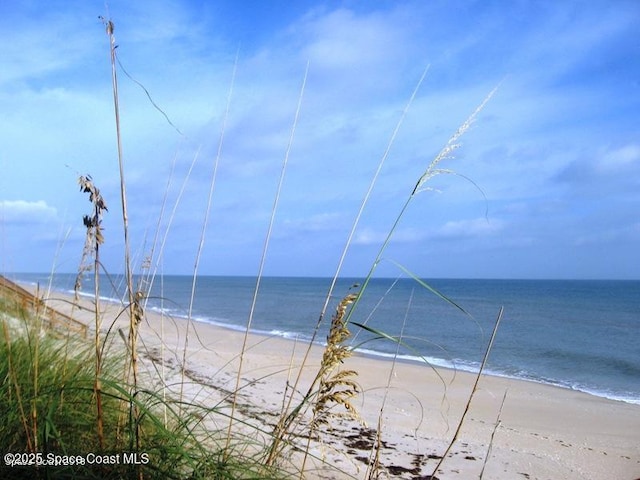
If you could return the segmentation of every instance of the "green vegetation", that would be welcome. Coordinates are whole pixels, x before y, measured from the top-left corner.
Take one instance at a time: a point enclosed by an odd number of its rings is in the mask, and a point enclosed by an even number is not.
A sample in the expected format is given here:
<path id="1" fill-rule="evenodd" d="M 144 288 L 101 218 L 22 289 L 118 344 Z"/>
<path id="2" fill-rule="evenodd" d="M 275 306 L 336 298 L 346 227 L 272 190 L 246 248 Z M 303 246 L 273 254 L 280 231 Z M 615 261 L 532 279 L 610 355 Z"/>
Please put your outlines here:
<path id="1" fill-rule="evenodd" d="M 101 371 L 103 422 L 102 440 L 96 429 L 95 360 L 92 345 L 74 338 L 62 338 L 52 332 L 38 332 L 38 319 L 16 306 L 14 302 L 3 298 L 1 302 L 0 379 L 0 451 L 34 455 L 23 457 L 33 462 L 66 456 L 86 456 L 89 451 L 106 462 L 82 466 L 7 466 L 5 461 L 0 468 L 0 478 L 99 479 L 138 478 L 153 479 L 213 479 L 284 478 L 283 474 L 265 469 L 256 458 L 243 457 L 243 439 L 232 445 L 234 456 L 223 456 L 219 434 L 204 428 L 202 420 L 214 410 L 196 404 L 182 405 L 162 398 L 152 390 L 138 390 L 134 398 L 129 395 L 130 386 L 122 381 L 123 352 L 110 351 Z M 131 414 L 131 405 L 135 406 L 139 414 L 137 421 Z"/>

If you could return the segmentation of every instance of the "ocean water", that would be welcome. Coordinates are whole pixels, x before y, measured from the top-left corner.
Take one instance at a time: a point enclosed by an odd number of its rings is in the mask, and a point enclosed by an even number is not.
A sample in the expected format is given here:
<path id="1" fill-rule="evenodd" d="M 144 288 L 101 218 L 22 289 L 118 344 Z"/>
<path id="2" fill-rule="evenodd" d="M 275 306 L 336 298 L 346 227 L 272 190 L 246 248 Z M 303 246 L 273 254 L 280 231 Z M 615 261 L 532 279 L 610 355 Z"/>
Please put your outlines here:
<path id="1" fill-rule="evenodd" d="M 456 303 L 458 307 L 451 305 L 412 279 L 371 279 L 351 317 L 352 344 L 367 354 L 389 357 L 397 354 L 406 361 L 427 361 L 434 365 L 477 372 L 501 305 L 505 311 L 486 367 L 486 373 L 555 385 L 621 401 L 640 404 L 640 281 L 580 280 L 481 280 L 433 279 L 425 282 Z M 253 320 L 253 330 L 258 333 L 310 340 L 316 326 L 330 283 L 328 278 L 294 278 L 268 277 L 262 279 Z M 256 281 L 249 277 L 215 277 L 203 276 L 198 278 L 192 316 L 195 320 L 245 330 Z M 185 276 L 165 276 L 154 280 L 146 308 L 161 309 L 177 317 L 187 317 L 192 278 Z M 348 293 L 359 290 L 351 287 L 360 281 L 352 278 L 339 280 L 316 339 L 320 343 L 324 341 L 331 317 L 339 300 Z M 53 289 L 72 290 L 75 275 L 58 274 L 52 280 Z M 48 285 L 48 275 L 15 274 L 8 277 L 18 281 Z M 102 289 L 106 297 L 119 298 L 123 291 L 121 279 L 115 279 L 116 290 Z M 400 343 L 377 337 L 370 330 L 403 339 Z M 84 286 L 86 292 L 93 292 L 88 278 Z M 368 329 L 359 328 L 356 323 L 366 325 Z"/>

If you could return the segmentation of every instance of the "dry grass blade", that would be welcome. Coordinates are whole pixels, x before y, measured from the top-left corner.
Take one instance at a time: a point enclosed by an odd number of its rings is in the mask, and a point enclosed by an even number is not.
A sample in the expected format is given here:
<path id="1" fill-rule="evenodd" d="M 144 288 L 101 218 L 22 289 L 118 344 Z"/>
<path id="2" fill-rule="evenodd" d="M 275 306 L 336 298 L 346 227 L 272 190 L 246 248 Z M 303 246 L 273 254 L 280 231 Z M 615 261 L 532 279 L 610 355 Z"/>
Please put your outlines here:
<path id="1" fill-rule="evenodd" d="M 395 352 L 389 372 L 382 402 L 379 410 L 376 433 L 376 440 L 374 449 L 371 454 L 368 462 L 366 478 L 371 480 L 378 477 L 380 473 L 380 453 L 382 446 L 383 416 L 391 384 L 392 379 L 395 373 L 396 362 L 398 357 L 409 313 L 413 300 L 414 291 L 412 289 L 405 313 Z"/>
<path id="2" fill-rule="evenodd" d="M 333 276 L 315 327 L 302 360 L 302 366 L 306 365 L 312 347 L 324 318 L 345 260 L 361 218 L 383 166 L 387 159 L 397 135 L 412 104 L 429 70 L 429 65 L 427 65 L 407 102 L 390 138 L 386 148 L 379 162 L 375 173 L 363 198 L 340 256 L 335 272 Z M 286 403 L 275 431 L 274 446 L 281 442 L 279 436 L 287 434 L 285 425 L 291 423 L 291 419 L 299 413 L 299 406 L 292 408 L 293 400 L 292 394 Z M 292 386 L 292 392 L 297 391 L 299 383 L 302 377 L 303 368 L 300 368 Z M 272 461 L 274 457 L 270 454 L 267 462 Z"/>
<path id="3" fill-rule="evenodd" d="M 502 412 L 506 399 L 508 392 L 508 388 L 504 394 L 493 430 L 490 439 L 486 454 L 481 471 L 479 475 L 479 480 L 482 480 L 486 466 L 491 455 L 492 448 L 496 432 L 501 424 L 501 418 Z"/>
<path id="4" fill-rule="evenodd" d="M 453 437 L 438 463 L 433 470 L 432 476 L 434 476 L 437 471 L 447 457 L 450 451 L 457 439 L 475 394 L 480 379 L 492 348 L 497 331 L 503 315 L 504 307 L 501 307 L 497 316 L 491 336 L 480 367 L 478 372 L 472 389 Z"/>
<path id="5" fill-rule="evenodd" d="M 194 264 L 190 297 L 182 360 L 182 371 L 181 376 L 182 380 L 179 399 L 182 400 L 184 393 L 184 388 L 186 361 L 186 357 L 194 304 L 197 278 L 202 253 L 204 246 L 207 227 L 212 206 L 213 196 L 215 189 L 219 163 L 222 153 L 226 129 L 233 92 L 237 67 L 237 57 L 234 66 L 224 114 L 216 154 L 213 162 L 206 208 L 201 233 Z"/>
<path id="6" fill-rule="evenodd" d="M 118 65 L 122 71 L 128 78 L 142 89 L 147 97 L 149 101 L 156 110 L 164 117 L 167 122 L 179 135 L 184 136 L 184 135 L 177 126 L 173 123 L 169 117 L 160 106 L 158 106 L 145 86 L 140 82 L 131 76 L 124 67 L 118 57 L 117 59 Z"/>
<path id="7" fill-rule="evenodd" d="M 83 274 L 93 269 L 98 265 L 99 261 L 97 257 L 99 245 L 104 244 L 104 237 L 102 231 L 102 216 L 104 212 L 108 211 L 106 204 L 99 190 L 95 185 L 90 175 L 81 175 L 78 179 L 78 183 L 80 187 L 80 191 L 84 193 L 89 193 L 89 200 L 92 204 L 93 208 L 91 215 L 83 215 L 83 224 L 86 229 L 85 243 L 74 287 L 75 300 L 77 301 L 81 287 Z M 94 262 L 87 262 L 90 257 L 94 257 Z"/>
<path id="8" fill-rule="evenodd" d="M 319 327 L 323 320 L 336 284 L 342 270 L 343 265 L 365 209 L 368 203 L 380 173 L 388 157 L 400 129 L 409 110 L 415 99 L 431 66 L 427 65 L 423 72 L 403 110 L 401 115 L 388 142 L 385 150 L 378 164 L 376 171 L 373 176 L 361 203 L 344 246 L 334 275 L 323 305 L 310 345 L 314 341 Z M 307 351 L 307 356 L 310 350 L 310 346 Z"/>
<path id="9" fill-rule="evenodd" d="M 83 216 L 83 223 L 86 228 L 85 244 L 74 289 L 77 303 L 81 284 L 82 274 L 86 271 L 93 269 L 94 274 L 95 330 L 94 338 L 95 358 L 95 369 L 94 390 L 96 399 L 97 417 L 97 433 L 100 447 L 104 447 L 104 435 L 101 380 L 102 366 L 101 327 L 99 270 L 100 261 L 99 257 L 100 247 L 104 242 L 101 225 L 103 212 L 107 211 L 107 206 L 99 190 L 93 182 L 91 176 L 79 176 L 78 182 L 82 193 L 89 193 L 89 199 L 92 204 L 92 214 Z M 93 257 L 94 263 L 86 262 L 89 257 Z"/>
<path id="10" fill-rule="evenodd" d="M 334 314 L 320 366 L 306 393 L 302 396 L 302 400 L 291 410 L 287 408 L 281 412 L 281 416 L 273 431 L 271 444 L 265 462 L 266 466 L 274 464 L 281 453 L 284 445 L 291 444 L 290 439 L 295 436 L 296 427 L 300 425 L 302 415 L 311 405 L 312 411 L 312 418 L 310 427 L 304 427 L 307 440 L 307 446 L 304 450 L 301 472 L 304 472 L 313 432 L 322 424 L 327 424 L 332 416 L 341 417 L 347 416 L 352 419 L 360 419 L 357 411 L 350 400 L 361 390 L 354 378 L 358 375 L 355 370 L 338 370 L 344 361 L 352 355 L 352 350 L 344 343 L 351 337 L 345 322 L 347 310 L 355 301 L 357 294 L 353 293 L 344 297 L 338 305 Z M 338 414 L 331 411 L 334 406 L 343 406 L 347 413 Z"/>
<path id="11" fill-rule="evenodd" d="M 289 138 L 273 203 L 271 213 L 269 224 L 264 242 L 250 309 L 242 345 L 239 357 L 239 364 L 233 398 L 232 399 L 232 406 L 227 437 L 227 447 L 231 438 L 232 427 L 237 400 L 236 392 L 240 389 L 240 382 L 246 348 L 254 314 L 270 241 L 280 198 L 292 145 L 294 139 L 307 81 L 309 69 L 309 63 L 307 63 L 299 95 L 293 122 Z M 268 466 L 273 459 L 270 455 L 267 461 Z M 274 444 L 279 443 L 275 439 Z"/>
<path id="12" fill-rule="evenodd" d="M 138 366 L 137 347 L 138 323 L 137 319 L 139 312 L 136 308 L 138 301 L 134 292 L 129 235 L 129 227 L 126 186 L 124 170 L 124 163 L 120 122 L 120 115 L 116 58 L 116 46 L 114 34 L 115 27 L 113 21 L 102 18 L 109 40 L 110 58 L 112 77 L 112 85 L 116 131 L 118 161 L 123 227 L 125 280 L 127 286 L 129 321 L 129 335 L 128 339 L 130 356 L 129 368 L 133 376 L 131 391 L 135 394 L 138 388 Z M 139 413 L 136 404 L 130 401 L 130 407 L 135 423 L 135 444 L 137 450 L 140 446 Z"/>
<path id="13" fill-rule="evenodd" d="M 483 101 L 456 131 L 448 141 L 446 145 L 430 163 L 425 171 L 418 180 L 416 184 L 400 210 L 386 236 L 373 262 L 360 290 L 360 295 L 364 294 L 373 275 L 377 267 L 382 260 L 384 254 L 401 220 L 413 199 L 420 191 L 424 190 L 423 186 L 428 180 L 442 173 L 454 173 L 450 171 L 437 168 L 441 161 L 448 158 L 452 158 L 452 152 L 459 147 L 458 141 L 463 134 L 468 130 L 475 120 L 478 115 L 496 92 L 498 87 L 495 87 L 485 98 Z M 360 298 L 357 298 L 356 303 L 358 303 Z"/>

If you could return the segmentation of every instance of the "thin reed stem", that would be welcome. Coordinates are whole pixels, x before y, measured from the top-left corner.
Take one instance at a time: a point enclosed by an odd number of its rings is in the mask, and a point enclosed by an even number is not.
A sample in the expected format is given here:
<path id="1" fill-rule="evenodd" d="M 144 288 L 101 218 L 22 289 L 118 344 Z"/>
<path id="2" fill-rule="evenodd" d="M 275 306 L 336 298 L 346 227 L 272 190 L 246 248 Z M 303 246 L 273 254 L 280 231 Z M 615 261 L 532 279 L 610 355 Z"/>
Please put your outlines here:
<path id="1" fill-rule="evenodd" d="M 395 232 L 411 202 L 417 194 L 421 192 L 426 182 L 437 175 L 445 173 L 454 173 L 450 171 L 438 168 L 441 161 L 448 158 L 452 158 L 452 152 L 460 145 L 456 143 L 465 132 L 469 129 L 476 118 L 497 90 L 496 86 L 485 98 L 482 102 L 466 120 L 456 131 L 443 148 L 430 163 L 425 171 L 418 180 L 416 184 L 402 206 L 386 236 L 374 260 L 359 292 L 358 297 L 355 302 L 354 307 L 350 312 L 347 321 L 357 306 L 377 268 Z"/>
<path id="2" fill-rule="evenodd" d="M 124 163 L 121 132 L 116 57 L 116 47 L 114 32 L 114 23 L 109 19 L 103 19 L 109 40 L 113 98 L 116 132 L 118 164 L 119 169 L 121 202 L 123 226 L 125 279 L 128 299 L 127 306 L 129 317 L 129 334 L 128 338 L 130 359 L 130 370 L 133 376 L 131 389 L 134 395 L 138 388 L 138 364 L 137 347 L 138 325 L 141 319 L 139 301 L 134 292 L 130 250 L 126 186 L 124 168 Z M 135 444 L 136 451 L 140 449 L 140 427 L 138 406 L 135 402 L 129 402 L 131 415 L 133 419 Z M 142 476 L 141 469 L 138 477 Z"/>
<path id="3" fill-rule="evenodd" d="M 385 150 L 379 162 L 376 170 L 370 182 L 367 190 L 363 198 L 346 241 L 340 257 L 321 311 L 317 326 L 314 332 L 314 339 L 324 316 L 334 290 L 336 282 L 340 275 L 345 260 L 361 218 L 367 204 L 369 200 L 380 173 L 388 157 L 399 131 L 410 108 L 414 101 L 429 70 L 430 65 L 427 65 L 416 85 L 410 97 L 405 106 L 388 142 Z"/>
<path id="4" fill-rule="evenodd" d="M 361 218 L 383 166 L 386 161 L 403 122 L 423 82 L 430 67 L 427 65 L 407 102 L 390 138 L 388 143 L 361 203 L 338 261 L 337 266 L 326 295 L 322 308 L 303 357 L 301 365 L 292 387 L 292 392 L 297 391 L 302 375 L 302 366 L 306 365 L 313 345 L 322 324 L 345 260 Z M 287 431 L 284 424 L 291 415 L 299 411 L 298 406 L 292 411 L 293 394 L 291 395 L 274 432 L 274 445 L 278 444 Z M 315 387 L 315 383 L 320 379 L 316 378 L 308 390 L 312 391 Z M 268 462 L 274 460 L 270 455 Z"/>
<path id="5" fill-rule="evenodd" d="M 412 289 L 407 305 L 400 332 L 396 346 L 396 350 L 392 359 L 391 365 L 386 383 L 383 397 L 379 411 L 377 422 L 375 454 L 372 450 L 373 459 L 370 456 L 365 477 L 370 480 L 377 478 L 379 466 L 380 451 L 382 446 L 383 416 L 391 385 L 392 379 L 394 375 L 397 359 L 400 352 L 400 347 L 404 337 L 404 332 L 411 307 L 413 302 L 414 290 Z"/>
<path id="6" fill-rule="evenodd" d="M 100 299 L 99 272 L 99 243 L 96 241 L 94 256 L 94 290 L 95 312 L 95 334 L 94 338 L 95 354 L 95 383 L 94 387 L 96 396 L 97 420 L 97 432 L 100 449 L 104 449 L 104 432 L 103 419 L 101 382 L 100 378 L 102 373 L 102 354 L 100 334 L 101 330 Z M 98 208 L 96 205 L 96 218 L 98 215 Z"/>
<path id="7" fill-rule="evenodd" d="M 36 330 L 37 334 L 35 337 L 34 342 L 33 381 L 34 393 L 33 398 L 31 401 L 31 422 L 33 431 L 34 445 L 35 451 L 38 451 L 38 437 L 37 433 L 38 419 L 36 404 L 36 400 L 38 396 L 39 374 L 40 332 L 42 328 L 42 323 L 41 319 L 43 318 L 44 312 L 40 312 L 40 308 L 39 298 L 40 300 L 39 283 L 36 289 L 36 299 L 38 300 L 36 304 Z"/>
<path id="8" fill-rule="evenodd" d="M 501 417 L 503 409 L 508 393 L 508 389 L 506 389 L 503 396 L 494 427 L 492 432 L 482 468 L 479 475 L 479 480 L 483 479 L 485 469 L 491 454 L 495 436 L 497 431 L 501 424 Z"/>
<path id="9" fill-rule="evenodd" d="M 104 449 L 104 437 L 102 391 L 101 380 L 103 356 L 101 342 L 101 332 L 102 322 L 100 306 L 100 246 L 104 241 L 101 224 L 103 212 L 107 211 L 107 206 L 99 190 L 93 182 L 89 175 L 79 177 L 78 181 L 81 192 L 89 194 L 89 200 L 92 205 L 92 214 L 83 216 L 83 223 L 87 230 L 84 248 L 75 287 L 76 298 L 79 293 L 82 273 L 88 268 L 93 268 L 94 296 L 94 338 L 95 360 L 94 391 L 96 400 L 97 420 L 97 432 L 99 447 Z M 92 266 L 84 265 L 88 256 L 93 256 Z"/>
<path id="10" fill-rule="evenodd" d="M 491 351 L 496 334 L 504 312 L 504 307 L 501 307 L 497 316 L 492 333 L 487 346 L 483 359 L 476 377 L 470 394 L 466 403 L 465 408 L 456 429 L 455 433 L 445 451 L 442 455 L 438 463 L 433 470 L 432 475 L 433 477 L 447 457 L 458 437 L 465 420 L 476 391 L 478 386 L 479 381 L 482 375 Z"/>
<path id="11" fill-rule="evenodd" d="M 205 215 L 204 217 L 200 240 L 196 254 L 194 266 L 189 304 L 187 321 L 183 351 L 181 373 L 181 382 L 179 399 L 182 403 L 184 392 L 184 386 L 188 341 L 192 320 L 193 306 L 195 299 L 195 293 L 200 260 L 205 241 L 207 227 L 215 189 L 219 162 L 222 152 L 227 123 L 235 82 L 235 78 L 237 70 L 238 57 L 236 56 L 232 73 L 232 77 L 227 99 L 216 155 L 214 159 Z"/>
<path id="12" fill-rule="evenodd" d="M 244 334 L 242 346 L 239 357 L 239 363 L 234 392 L 232 398 L 232 407 L 229 422 L 226 444 L 228 449 L 230 443 L 232 428 L 237 401 L 237 393 L 240 387 L 241 374 L 243 365 L 244 357 L 247 346 L 249 334 L 251 328 L 259 291 L 267 256 L 270 240 L 275 220 L 290 154 L 294 139 L 307 81 L 309 65 L 307 61 L 290 134 L 282 165 L 279 179 L 271 211 L 271 215 L 267 231 L 264 242 L 255 285 L 248 319 Z"/>
<path id="13" fill-rule="evenodd" d="M 151 249 L 148 258 L 148 262 L 149 266 L 146 278 L 147 292 L 151 291 L 154 282 L 158 264 L 162 256 L 162 250 L 158 256 L 158 262 L 156 262 L 155 268 L 152 268 L 155 253 L 159 240 L 162 221 L 164 218 L 168 194 L 172 181 L 175 168 L 177 154 L 176 152 L 173 159 L 171 169 L 167 180 L 167 184 L 165 188 L 156 226 L 153 239 L 151 245 Z M 145 298 L 144 307 L 146 309 L 149 299 L 148 294 Z M 160 245 L 164 246 L 164 242 Z"/>
<path id="14" fill-rule="evenodd" d="M 110 52 L 112 71 L 112 83 L 116 131 L 118 163 L 119 169 L 121 202 L 123 223 L 124 253 L 124 257 L 125 279 L 127 288 L 128 300 L 128 306 L 130 314 L 130 330 L 132 353 L 131 351 L 134 380 L 134 385 L 137 384 L 137 357 L 135 353 L 135 346 L 136 326 L 134 322 L 134 307 L 135 303 L 130 253 L 126 186 L 124 170 L 124 162 L 120 122 L 120 116 L 117 73 L 116 62 L 116 47 L 114 33 L 114 25 L 112 21 L 108 19 L 107 24 L 107 32 L 110 42 Z"/>

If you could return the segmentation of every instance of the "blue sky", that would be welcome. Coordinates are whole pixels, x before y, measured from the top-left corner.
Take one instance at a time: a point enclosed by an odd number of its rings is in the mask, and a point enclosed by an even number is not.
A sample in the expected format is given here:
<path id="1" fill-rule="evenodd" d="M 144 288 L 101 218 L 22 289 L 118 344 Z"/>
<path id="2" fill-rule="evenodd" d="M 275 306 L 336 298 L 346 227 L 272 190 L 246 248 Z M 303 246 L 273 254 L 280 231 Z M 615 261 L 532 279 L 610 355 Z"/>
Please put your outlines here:
<path id="1" fill-rule="evenodd" d="M 451 157 L 440 165 L 459 174 L 438 176 L 412 200 L 379 267 L 379 275 L 398 275 L 394 261 L 425 277 L 514 278 L 640 278 L 640 18 L 639 1 L 308 1 L 286 2 L 108 1 L 84 1 L 22 1 L 0 5 L 0 40 L 3 46 L 0 76 L 0 271 L 77 271 L 84 240 L 82 216 L 91 210 L 86 194 L 80 193 L 76 181 L 79 174 L 90 174 L 107 202 L 101 258 L 110 273 L 122 272 L 123 253 L 121 209 L 108 43 L 99 15 L 114 21 L 118 58 L 128 73 L 142 83 L 176 129 L 155 109 L 142 89 L 119 70 L 119 91 L 132 252 L 137 272 L 159 233 L 152 263 L 165 273 L 192 274 L 203 227 L 213 168 L 222 128 L 226 124 L 200 265 L 200 274 L 256 274 L 307 63 L 308 75 L 265 265 L 265 275 L 332 275 L 359 207 L 404 108 L 426 67 L 430 68 L 395 139 L 349 249 L 343 275 L 365 276 L 387 232 L 423 171 L 457 129 L 496 85 L 500 86 Z"/>

